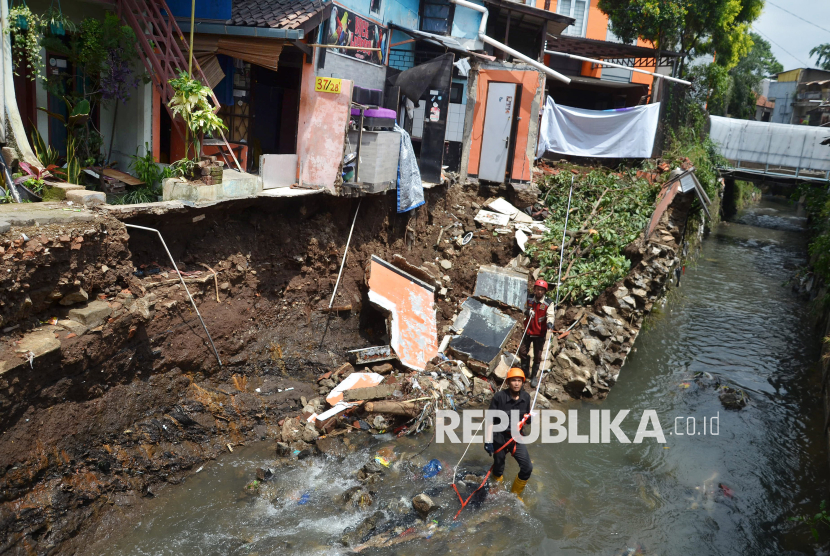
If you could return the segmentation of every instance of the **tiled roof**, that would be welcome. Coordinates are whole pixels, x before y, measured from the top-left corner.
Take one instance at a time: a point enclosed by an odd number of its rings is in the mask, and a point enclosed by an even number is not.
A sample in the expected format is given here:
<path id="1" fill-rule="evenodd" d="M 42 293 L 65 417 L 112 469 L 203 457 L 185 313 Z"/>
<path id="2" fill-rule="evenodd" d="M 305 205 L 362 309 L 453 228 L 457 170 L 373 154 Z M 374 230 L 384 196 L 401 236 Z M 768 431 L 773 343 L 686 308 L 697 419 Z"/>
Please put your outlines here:
<path id="1" fill-rule="evenodd" d="M 297 29 L 325 7 L 323 0 L 233 0 L 232 7 L 232 17 L 228 24 L 243 26 L 278 28 L 281 29 Z"/>

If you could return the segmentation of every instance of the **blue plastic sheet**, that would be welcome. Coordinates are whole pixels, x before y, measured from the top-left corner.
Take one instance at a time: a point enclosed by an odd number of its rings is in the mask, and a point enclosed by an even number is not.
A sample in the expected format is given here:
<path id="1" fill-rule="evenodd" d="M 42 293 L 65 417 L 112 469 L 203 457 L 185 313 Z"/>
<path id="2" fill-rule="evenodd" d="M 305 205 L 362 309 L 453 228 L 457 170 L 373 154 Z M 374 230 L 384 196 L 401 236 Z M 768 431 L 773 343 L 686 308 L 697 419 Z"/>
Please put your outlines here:
<path id="1" fill-rule="evenodd" d="M 398 173 L 397 196 L 397 213 L 407 212 L 424 204 L 425 200 L 423 187 L 416 157 L 409 134 L 402 128 L 396 124 L 394 130 L 401 134 L 401 140 Z"/>

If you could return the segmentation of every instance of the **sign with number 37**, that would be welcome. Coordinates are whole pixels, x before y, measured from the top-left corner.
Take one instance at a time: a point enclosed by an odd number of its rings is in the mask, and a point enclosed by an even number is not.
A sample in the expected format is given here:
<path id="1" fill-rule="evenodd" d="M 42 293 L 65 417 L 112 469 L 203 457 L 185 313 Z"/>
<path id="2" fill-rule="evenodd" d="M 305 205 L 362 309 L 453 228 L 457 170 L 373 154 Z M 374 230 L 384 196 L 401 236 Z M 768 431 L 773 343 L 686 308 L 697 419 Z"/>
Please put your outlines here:
<path id="1" fill-rule="evenodd" d="M 341 93 L 341 79 L 328 77 L 321 77 L 317 76 L 315 82 L 315 92 L 321 92 L 339 94 Z"/>

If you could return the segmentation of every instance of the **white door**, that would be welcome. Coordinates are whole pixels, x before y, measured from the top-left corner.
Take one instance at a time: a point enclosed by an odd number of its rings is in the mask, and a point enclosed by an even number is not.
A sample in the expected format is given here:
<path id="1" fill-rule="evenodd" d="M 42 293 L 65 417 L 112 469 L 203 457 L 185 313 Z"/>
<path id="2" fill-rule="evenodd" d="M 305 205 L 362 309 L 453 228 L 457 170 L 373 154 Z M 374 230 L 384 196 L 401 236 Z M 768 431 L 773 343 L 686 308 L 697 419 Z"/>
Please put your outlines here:
<path id="1" fill-rule="evenodd" d="M 509 152 L 510 135 L 512 126 L 516 95 L 516 84 L 500 83 L 489 83 L 488 88 L 479 173 L 479 179 L 497 182 L 504 182 Z"/>

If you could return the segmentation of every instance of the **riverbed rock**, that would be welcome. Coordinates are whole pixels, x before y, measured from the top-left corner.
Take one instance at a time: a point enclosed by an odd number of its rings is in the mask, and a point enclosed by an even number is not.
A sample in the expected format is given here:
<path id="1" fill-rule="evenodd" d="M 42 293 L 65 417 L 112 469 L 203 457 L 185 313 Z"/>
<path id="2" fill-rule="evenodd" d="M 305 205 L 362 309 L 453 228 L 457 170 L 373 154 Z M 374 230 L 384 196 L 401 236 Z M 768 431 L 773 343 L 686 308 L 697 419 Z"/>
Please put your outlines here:
<path id="1" fill-rule="evenodd" d="M 344 546 L 354 546 L 362 540 L 367 537 L 385 520 L 385 514 L 381 511 L 377 511 L 354 528 L 347 528 L 340 540 Z"/>
<path id="2" fill-rule="evenodd" d="M 433 511 L 438 508 L 438 505 L 433 502 L 431 498 L 424 493 L 422 493 L 412 498 L 412 504 L 415 510 L 424 518 Z"/>
<path id="3" fill-rule="evenodd" d="M 258 481 L 263 482 L 268 480 L 273 477 L 273 471 L 268 468 L 260 467 L 256 469 L 256 477 Z"/>
<path id="4" fill-rule="evenodd" d="M 362 509 L 369 507 L 373 502 L 373 498 L 370 492 L 363 486 L 354 486 L 342 494 L 342 502 L 348 507 L 352 507 Z"/>
<path id="5" fill-rule="evenodd" d="M 318 437 L 315 442 L 318 449 L 322 454 L 335 457 L 344 457 L 348 452 L 347 448 L 342 439 L 338 436 L 326 436 L 324 437 Z"/>
<path id="6" fill-rule="evenodd" d="M 302 439 L 303 434 L 303 430 L 298 419 L 294 418 L 287 418 L 284 422 L 281 428 L 281 438 L 283 442 L 288 443 Z"/>
<path id="7" fill-rule="evenodd" d="M 748 403 L 749 399 L 745 392 L 739 389 L 724 386 L 720 388 L 719 398 L 723 406 L 728 410 L 733 410 L 735 411 L 743 409 Z"/>
<path id="8" fill-rule="evenodd" d="M 314 442 L 320 435 L 315 426 L 311 423 L 306 423 L 302 432 L 302 440 L 309 443 Z"/>
<path id="9" fill-rule="evenodd" d="M 583 344 L 588 351 L 590 355 L 595 356 L 599 353 L 603 346 L 602 342 L 594 338 L 586 338 L 588 337 L 582 339 Z"/>

